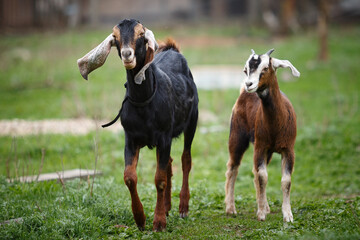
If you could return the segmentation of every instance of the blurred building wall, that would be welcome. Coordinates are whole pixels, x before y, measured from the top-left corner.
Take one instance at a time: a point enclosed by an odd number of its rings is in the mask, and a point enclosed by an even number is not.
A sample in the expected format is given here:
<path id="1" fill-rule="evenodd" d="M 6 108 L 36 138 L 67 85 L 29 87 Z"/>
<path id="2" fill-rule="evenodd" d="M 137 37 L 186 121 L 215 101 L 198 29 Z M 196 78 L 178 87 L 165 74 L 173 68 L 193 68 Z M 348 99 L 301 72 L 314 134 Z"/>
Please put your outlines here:
<path id="1" fill-rule="evenodd" d="M 33 8 L 34 4 L 34 0 L 1 0 L 0 3 L 0 26 L 4 26 L 11 27 L 15 28 L 19 26 L 27 27 L 31 27 L 34 23 L 34 13 Z"/>
<path id="2" fill-rule="evenodd" d="M 75 27 L 81 25 L 90 25 L 113 24 L 124 18 L 134 18 L 147 23 L 156 23 L 175 24 L 181 21 L 206 20 L 216 21 L 226 19 L 232 19 L 236 18 L 244 20 L 247 24 L 266 24 L 270 29 L 289 28 L 295 29 L 299 25 L 316 23 L 318 11 L 316 1 L 309 0 L 192 0 L 0 0 L 0 29 L 9 29 L 40 28 L 47 29 L 71 27 Z M 330 17 L 337 16 L 343 18 L 347 16 L 360 16 L 360 0 L 328 0 L 333 6 L 334 11 L 330 11 Z"/>

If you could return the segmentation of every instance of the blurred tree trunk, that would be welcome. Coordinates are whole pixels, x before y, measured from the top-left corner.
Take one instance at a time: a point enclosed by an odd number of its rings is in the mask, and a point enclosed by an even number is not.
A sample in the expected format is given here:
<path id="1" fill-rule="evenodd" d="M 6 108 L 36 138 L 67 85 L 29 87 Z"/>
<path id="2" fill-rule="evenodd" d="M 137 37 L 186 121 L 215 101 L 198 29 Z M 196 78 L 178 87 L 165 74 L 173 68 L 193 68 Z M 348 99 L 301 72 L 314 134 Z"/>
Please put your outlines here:
<path id="1" fill-rule="evenodd" d="M 296 4 L 296 0 L 282 0 L 281 3 L 281 20 L 280 24 L 281 28 L 280 30 L 281 34 L 282 34 L 286 35 L 290 33 L 291 24 L 294 20 L 295 10 Z"/>
<path id="2" fill-rule="evenodd" d="M 248 9 L 248 23 L 252 25 L 254 24 L 258 24 L 260 22 L 261 18 L 260 10 L 261 10 L 260 4 L 260 0 L 249 0 L 247 1 Z"/>
<path id="3" fill-rule="evenodd" d="M 90 21 L 91 25 L 95 26 L 98 25 L 99 21 L 98 12 L 98 0 L 90 0 L 89 13 L 90 11 Z"/>
<path id="4" fill-rule="evenodd" d="M 226 14 L 226 6 L 223 1 L 213 0 L 211 2 L 211 17 L 215 19 L 221 19 L 225 18 Z"/>
<path id="5" fill-rule="evenodd" d="M 319 52 L 318 59 L 322 61 L 326 61 L 328 58 L 328 23 L 327 25 L 328 19 L 328 9 L 327 5 L 326 0 L 318 0 L 318 7 L 319 11 L 318 20 L 318 27 L 319 41 L 320 45 L 319 48 Z"/>

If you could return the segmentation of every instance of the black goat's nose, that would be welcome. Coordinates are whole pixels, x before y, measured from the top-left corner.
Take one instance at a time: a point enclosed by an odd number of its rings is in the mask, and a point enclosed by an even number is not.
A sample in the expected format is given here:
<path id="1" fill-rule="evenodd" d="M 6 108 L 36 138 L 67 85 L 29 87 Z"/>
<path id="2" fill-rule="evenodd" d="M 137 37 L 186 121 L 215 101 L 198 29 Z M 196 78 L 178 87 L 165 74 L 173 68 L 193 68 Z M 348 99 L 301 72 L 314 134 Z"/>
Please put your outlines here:
<path id="1" fill-rule="evenodd" d="M 129 50 L 126 50 L 122 51 L 122 56 L 125 58 L 127 58 L 131 56 L 131 51 Z"/>
<path id="2" fill-rule="evenodd" d="M 249 87 L 254 83 L 250 82 L 247 82 L 245 83 L 247 87 Z"/>

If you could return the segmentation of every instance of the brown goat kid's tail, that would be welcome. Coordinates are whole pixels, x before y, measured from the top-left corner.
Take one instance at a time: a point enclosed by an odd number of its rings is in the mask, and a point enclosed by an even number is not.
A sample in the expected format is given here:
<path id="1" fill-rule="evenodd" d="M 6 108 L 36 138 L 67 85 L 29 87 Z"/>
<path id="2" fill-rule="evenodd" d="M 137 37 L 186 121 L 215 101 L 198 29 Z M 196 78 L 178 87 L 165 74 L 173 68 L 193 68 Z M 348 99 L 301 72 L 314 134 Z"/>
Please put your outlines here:
<path id="1" fill-rule="evenodd" d="M 160 44 L 158 49 L 157 52 L 161 52 L 166 51 L 172 49 L 177 52 L 180 52 L 180 48 L 179 47 L 175 41 L 175 40 L 171 38 L 167 38 L 165 42 L 161 43 Z"/>

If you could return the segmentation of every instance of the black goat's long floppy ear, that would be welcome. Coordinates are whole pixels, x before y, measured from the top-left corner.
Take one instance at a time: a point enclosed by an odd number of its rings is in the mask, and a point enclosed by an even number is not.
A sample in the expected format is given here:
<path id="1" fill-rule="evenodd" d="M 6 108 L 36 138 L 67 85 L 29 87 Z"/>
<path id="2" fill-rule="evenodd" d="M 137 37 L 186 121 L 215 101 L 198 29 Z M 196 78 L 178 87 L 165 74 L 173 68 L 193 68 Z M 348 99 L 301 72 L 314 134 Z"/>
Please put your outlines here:
<path id="1" fill-rule="evenodd" d="M 153 59 L 156 51 L 158 49 L 158 45 L 155 39 L 154 35 L 152 31 L 146 28 L 145 29 L 145 38 L 148 44 L 148 46 L 146 54 L 145 62 L 144 66 L 145 65 L 151 62 L 152 62 Z"/>
<path id="2" fill-rule="evenodd" d="M 102 66 L 105 62 L 110 52 L 112 46 L 115 46 L 115 40 L 112 32 L 102 43 L 101 43 L 96 47 L 93 49 L 83 57 L 77 60 L 77 63 L 81 74 L 84 79 L 87 80 L 88 78 L 88 74 L 94 70 Z"/>

